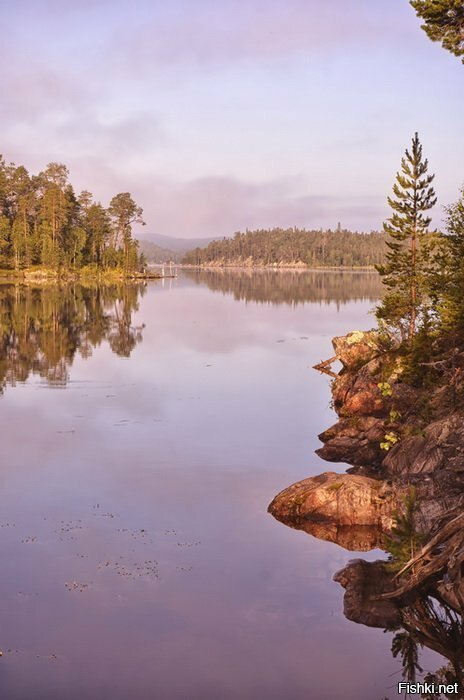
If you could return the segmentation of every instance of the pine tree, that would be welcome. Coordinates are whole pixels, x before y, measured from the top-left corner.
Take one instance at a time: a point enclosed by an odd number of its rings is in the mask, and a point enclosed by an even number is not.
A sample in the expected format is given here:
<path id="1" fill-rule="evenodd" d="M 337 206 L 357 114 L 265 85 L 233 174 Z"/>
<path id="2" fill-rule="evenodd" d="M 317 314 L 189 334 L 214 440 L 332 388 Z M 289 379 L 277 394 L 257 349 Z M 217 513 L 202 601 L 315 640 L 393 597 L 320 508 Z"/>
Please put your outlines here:
<path id="1" fill-rule="evenodd" d="M 410 345 L 412 345 L 419 318 L 426 308 L 426 284 L 427 274 L 430 267 L 430 249 L 426 239 L 431 219 L 423 214 L 436 204 L 435 193 L 431 185 L 435 175 L 428 175 L 428 161 L 422 158 L 422 147 L 417 132 L 412 140 L 412 151 L 406 150 L 393 189 L 394 197 L 389 197 L 388 202 L 394 214 L 384 223 L 384 230 L 387 235 L 387 251 L 385 264 L 376 266 L 388 291 L 376 312 L 377 318 L 393 331 L 399 331 L 402 339 L 408 338 Z"/>
<path id="2" fill-rule="evenodd" d="M 129 192 L 124 193 L 120 193 L 113 197 L 109 206 L 108 211 L 113 223 L 113 248 L 120 252 L 121 266 L 126 272 L 136 269 L 137 265 L 137 244 L 132 237 L 132 224 L 135 223 L 146 225 L 142 218 L 143 210 L 136 203 Z"/>
<path id="3" fill-rule="evenodd" d="M 445 49 L 457 56 L 464 56 L 464 3 L 460 0 L 410 0 L 410 4 L 416 11 L 417 16 L 424 20 L 422 27 L 432 41 L 440 41 Z"/>
<path id="4" fill-rule="evenodd" d="M 385 538 L 385 548 L 389 553 L 389 561 L 386 567 L 391 571 L 397 571 L 415 555 L 423 540 L 422 536 L 417 530 L 415 524 L 415 514 L 417 506 L 416 501 L 416 492 L 414 487 L 410 486 L 403 499 L 402 509 L 397 510 L 394 514 L 394 520 L 395 522 L 390 535 Z"/>
<path id="5" fill-rule="evenodd" d="M 441 297 L 440 302 L 440 317 L 442 329 L 446 335 L 453 337 L 453 341 L 461 344 L 464 340 L 464 208 L 464 188 L 462 188 L 460 200 L 446 208 L 446 232 L 443 237 L 446 243 L 443 262 L 440 268 L 440 275 L 437 281 L 437 287 L 440 286 L 439 292 Z"/>

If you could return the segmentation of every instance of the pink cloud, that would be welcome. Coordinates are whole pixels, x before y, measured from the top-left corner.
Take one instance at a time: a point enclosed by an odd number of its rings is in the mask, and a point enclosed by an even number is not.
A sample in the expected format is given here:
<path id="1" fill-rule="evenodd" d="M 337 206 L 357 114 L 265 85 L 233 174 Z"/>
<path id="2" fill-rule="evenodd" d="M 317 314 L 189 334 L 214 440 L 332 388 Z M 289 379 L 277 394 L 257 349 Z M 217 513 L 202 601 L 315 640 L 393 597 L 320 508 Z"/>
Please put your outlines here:
<path id="1" fill-rule="evenodd" d="M 348 198 L 341 196 L 328 196 L 301 194 L 303 184 L 296 179 L 288 180 L 278 179 L 256 184 L 232 178 L 210 177 L 179 184 L 157 179 L 138 188 L 139 202 L 145 201 L 145 217 L 148 223 L 147 229 L 168 235 L 192 237 L 201 236 L 227 236 L 238 230 L 249 228 L 288 227 L 295 225 L 316 228 L 330 226 L 335 227 L 340 220 L 344 225 L 360 229 L 380 227 L 383 211 L 382 201 L 373 202 L 371 197 Z"/>

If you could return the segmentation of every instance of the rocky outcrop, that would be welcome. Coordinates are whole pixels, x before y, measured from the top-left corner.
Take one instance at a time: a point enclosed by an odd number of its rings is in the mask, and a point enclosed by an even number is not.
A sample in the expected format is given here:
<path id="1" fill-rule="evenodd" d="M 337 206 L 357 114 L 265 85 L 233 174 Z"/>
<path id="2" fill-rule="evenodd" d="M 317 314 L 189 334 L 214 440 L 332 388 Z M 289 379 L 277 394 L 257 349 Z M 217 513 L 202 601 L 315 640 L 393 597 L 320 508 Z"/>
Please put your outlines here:
<path id="1" fill-rule="evenodd" d="M 325 444 L 315 452 L 322 459 L 331 462 L 342 462 L 349 463 L 355 466 L 364 466 L 371 469 L 379 467 L 386 454 L 380 446 L 386 431 L 386 420 L 369 416 L 342 419 L 317 437 Z"/>
<path id="2" fill-rule="evenodd" d="M 373 526 L 387 532 L 391 526 L 394 507 L 391 488 L 384 482 L 363 476 L 328 472 L 323 474 L 300 481 L 287 488 L 276 496 L 269 506 L 269 512 L 281 522 L 301 523 L 305 521 L 335 523 L 339 526 Z"/>
<path id="3" fill-rule="evenodd" d="M 331 341 L 336 354 L 345 369 L 354 370 L 365 364 L 375 357 L 379 356 L 384 351 L 379 334 L 375 331 L 353 331 L 345 336 L 336 337 Z"/>
<path id="4" fill-rule="evenodd" d="M 319 457 L 331 462 L 342 462 L 351 466 L 349 474 L 326 473 L 298 482 L 278 494 L 269 507 L 269 512 L 282 522 L 342 544 L 338 528 L 369 527 L 388 533 L 396 511 L 402 509 L 404 496 L 410 483 L 415 486 L 417 495 L 415 527 L 424 534 L 449 508 L 458 506 L 463 501 L 464 485 L 464 412 L 442 410 L 447 393 L 439 386 L 435 393 L 414 388 L 402 381 L 402 359 L 391 348 L 385 349 L 377 333 L 356 331 L 333 340 L 333 346 L 343 367 L 332 383 L 333 402 L 340 421 L 319 436 L 324 445 L 316 451 Z M 439 419 L 426 421 L 424 406 L 432 407 Z"/>
<path id="5" fill-rule="evenodd" d="M 464 688 L 464 670 L 462 662 L 464 615 L 464 352 L 451 352 L 446 360 L 429 364 L 437 375 L 427 388 L 417 389 L 404 382 L 401 355 L 383 347 L 377 334 L 354 332 L 343 338 L 336 338 L 333 344 L 343 368 L 332 383 L 333 402 L 340 421 L 319 436 L 323 446 L 316 453 L 325 460 L 350 464 L 349 474 L 329 472 L 298 482 L 277 494 L 268 509 L 279 520 L 319 538 L 359 551 L 379 546 L 390 551 L 390 562 L 353 560 L 333 577 L 345 589 L 344 614 L 348 619 L 368 626 L 397 631 L 391 648 L 397 651 L 403 644 L 426 646 L 446 658 L 459 687 Z M 318 365 L 323 372 L 333 360 Z M 404 678 L 408 661 L 403 655 Z"/>

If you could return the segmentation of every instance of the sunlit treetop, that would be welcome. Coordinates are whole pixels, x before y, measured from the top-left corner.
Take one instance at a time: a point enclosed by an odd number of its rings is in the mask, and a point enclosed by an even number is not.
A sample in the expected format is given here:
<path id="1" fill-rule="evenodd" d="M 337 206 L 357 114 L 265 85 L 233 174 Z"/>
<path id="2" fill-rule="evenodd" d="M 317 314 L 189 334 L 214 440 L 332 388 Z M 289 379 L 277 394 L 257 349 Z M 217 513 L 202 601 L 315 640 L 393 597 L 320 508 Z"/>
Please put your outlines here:
<path id="1" fill-rule="evenodd" d="M 417 16 L 424 20 L 422 27 L 431 40 L 441 42 L 442 46 L 455 55 L 463 57 L 462 61 L 464 62 L 464 0 L 410 0 L 410 4 L 416 11 Z"/>

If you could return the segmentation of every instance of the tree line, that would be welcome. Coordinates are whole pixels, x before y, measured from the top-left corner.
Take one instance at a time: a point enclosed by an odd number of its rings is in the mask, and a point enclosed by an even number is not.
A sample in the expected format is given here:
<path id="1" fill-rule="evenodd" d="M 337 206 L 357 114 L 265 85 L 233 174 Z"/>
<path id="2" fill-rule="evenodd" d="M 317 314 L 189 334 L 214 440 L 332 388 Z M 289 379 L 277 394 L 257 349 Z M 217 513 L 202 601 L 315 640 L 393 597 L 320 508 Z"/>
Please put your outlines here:
<path id="1" fill-rule="evenodd" d="M 77 195 L 69 179 L 69 172 L 65 164 L 51 163 L 37 175 L 30 175 L 25 167 L 6 162 L 0 154 L 0 268 L 19 271 L 37 265 L 56 270 L 62 269 L 77 270 L 90 266 L 103 270 L 119 269 L 127 273 L 135 272 L 143 263 L 138 252 L 138 243 L 132 236 L 132 224 L 137 223 L 143 224 L 142 211 L 128 192 L 116 194 L 105 209 L 100 202 L 96 202 L 90 192 L 84 191 Z"/>
<path id="2" fill-rule="evenodd" d="M 232 237 L 214 241 L 204 248 L 195 248 L 184 256 L 183 263 L 198 266 L 296 266 L 345 268 L 360 267 L 372 267 L 383 262 L 385 250 L 384 235 L 376 232 L 366 233 L 351 232 L 339 226 L 334 230 L 307 230 L 294 227 L 286 229 L 277 228 L 238 232 Z"/>

